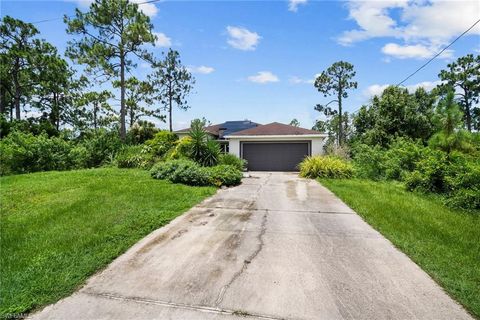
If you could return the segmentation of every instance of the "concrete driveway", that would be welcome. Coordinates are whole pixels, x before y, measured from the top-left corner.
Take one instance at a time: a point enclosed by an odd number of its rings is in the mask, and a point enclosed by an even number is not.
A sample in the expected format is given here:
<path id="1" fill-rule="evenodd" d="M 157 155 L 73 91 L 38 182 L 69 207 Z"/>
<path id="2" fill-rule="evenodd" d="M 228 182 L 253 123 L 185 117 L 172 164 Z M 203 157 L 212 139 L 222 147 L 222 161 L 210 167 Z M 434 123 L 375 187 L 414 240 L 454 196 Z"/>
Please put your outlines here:
<path id="1" fill-rule="evenodd" d="M 253 173 L 251 178 L 245 178 L 240 186 L 219 191 L 216 195 L 200 204 L 165 227 L 155 231 L 113 262 L 107 269 L 91 278 L 83 288 L 73 295 L 33 315 L 32 319 L 235 319 L 246 317 L 257 319 L 469 319 L 472 318 L 415 264 L 324 187 L 312 180 L 301 179 L 291 173 Z"/>

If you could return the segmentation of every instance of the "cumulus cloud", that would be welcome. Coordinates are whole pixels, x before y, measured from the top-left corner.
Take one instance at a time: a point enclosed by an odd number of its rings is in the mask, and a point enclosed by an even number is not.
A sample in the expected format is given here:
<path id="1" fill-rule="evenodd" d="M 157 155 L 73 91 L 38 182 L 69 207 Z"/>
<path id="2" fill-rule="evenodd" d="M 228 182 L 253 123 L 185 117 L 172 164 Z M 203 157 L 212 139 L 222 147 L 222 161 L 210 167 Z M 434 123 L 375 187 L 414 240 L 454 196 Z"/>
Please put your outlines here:
<path id="1" fill-rule="evenodd" d="M 396 58 L 403 59 L 411 58 L 424 59 L 433 57 L 441 49 L 436 46 L 426 46 L 421 44 L 411 45 L 401 45 L 394 43 L 389 43 L 382 47 L 382 52 L 385 54 Z M 446 58 L 450 58 L 454 55 L 452 50 L 446 50 L 442 53 L 441 57 Z"/>
<path id="2" fill-rule="evenodd" d="M 234 48 L 247 51 L 255 50 L 261 38 L 261 37 L 258 33 L 250 31 L 246 28 L 233 26 L 228 26 L 226 28 L 229 38 L 227 39 L 227 43 Z"/>
<path id="3" fill-rule="evenodd" d="M 464 31 L 478 19 L 478 12 L 480 12 L 480 3 L 476 1 L 419 1 L 397 0 L 373 1 L 355 1 L 351 0 L 348 4 L 349 18 L 357 23 L 358 28 L 346 31 L 337 39 L 341 45 L 350 45 L 356 42 L 378 37 L 391 37 L 402 40 L 404 44 L 397 44 L 396 48 L 390 45 L 384 53 L 399 58 L 422 58 L 431 57 L 433 51 L 437 51 L 456 36 Z M 480 24 L 469 32 L 470 35 L 480 34 Z M 452 50 L 441 57 L 448 58 L 452 56 Z M 400 49 L 402 54 L 397 54 Z"/>
<path id="4" fill-rule="evenodd" d="M 166 34 L 159 32 L 153 32 L 154 34 L 157 38 L 155 41 L 155 45 L 159 47 L 171 47 L 172 43 L 171 38 L 166 35 Z"/>
<path id="5" fill-rule="evenodd" d="M 390 84 L 374 84 L 365 89 L 363 93 L 365 97 L 370 98 L 374 96 L 380 96 L 386 88 L 390 86 Z M 426 91 L 430 91 L 434 88 L 442 83 L 442 81 L 425 81 L 423 82 L 422 82 L 405 86 L 408 90 L 409 92 L 413 92 L 422 86 Z"/>
<path id="6" fill-rule="evenodd" d="M 269 71 L 260 71 L 255 75 L 249 76 L 247 79 L 252 82 L 257 83 L 264 84 L 273 82 L 277 82 L 280 80 L 279 79 L 276 75 Z"/>
<path id="7" fill-rule="evenodd" d="M 288 9 L 288 10 L 293 12 L 297 12 L 298 8 L 299 5 L 303 5 L 307 3 L 307 0 L 289 0 Z"/>
<path id="8" fill-rule="evenodd" d="M 204 74 L 209 74 L 215 71 L 216 70 L 212 67 L 205 66 L 201 65 L 202 66 L 192 66 L 188 67 L 188 70 L 193 73 Z"/>
<path id="9" fill-rule="evenodd" d="M 320 73 L 316 73 L 312 78 L 303 78 L 296 76 L 292 76 L 289 78 L 289 82 L 292 84 L 313 84 L 315 83 L 315 79 L 320 75 Z"/>

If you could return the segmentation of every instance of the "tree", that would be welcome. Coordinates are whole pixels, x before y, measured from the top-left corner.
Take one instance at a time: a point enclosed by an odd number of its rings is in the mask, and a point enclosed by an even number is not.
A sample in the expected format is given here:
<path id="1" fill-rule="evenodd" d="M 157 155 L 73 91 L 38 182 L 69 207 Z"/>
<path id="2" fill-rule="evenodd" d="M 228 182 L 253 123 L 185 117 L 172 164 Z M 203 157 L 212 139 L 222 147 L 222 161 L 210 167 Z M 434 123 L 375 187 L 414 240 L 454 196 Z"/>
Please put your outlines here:
<path id="1" fill-rule="evenodd" d="M 64 21 L 68 24 L 67 33 L 83 36 L 78 40 L 70 41 L 66 52 L 68 56 L 79 63 L 87 64 L 86 71 L 95 74 L 97 78 L 104 81 L 113 77 L 119 79 L 120 95 L 120 136 L 123 141 L 126 137 L 126 81 L 125 74 L 137 65 L 131 60 L 132 56 L 149 61 L 152 59 L 150 55 L 142 46 L 148 43 L 154 44 L 155 37 L 152 31 L 153 27 L 148 17 L 138 9 L 138 5 L 127 0 L 96 0 L 91 4 L 88 12 L 83 13 L 77 9 L 74 20 L 65 16 Z"/>
<path id="2" fill-rule="evenodd" d="M 396 137 L 408 137 L 415 140 L 420 138 L 425 144 L 436 130 L 434 121 L 435 97 L 435 93 L 428 93 L 422 88 L 417 89 L 415 93 L 410 94 L 407 89 L 394 86 L 390 86 L 384 90 L 381 97 L 375 96 L 370 104 L 361 108 L 355 116 L 353 120 L 353 124 L 355 129 L 355 138 L 368 145 L 379 145 L 385 147 L 389 145 Z"/>
<path id="3" fill-rule="evenodd" d="M 12 109 L 10 119 L 13 119 L 13 110 L 15 110 L 15 119 L 21 120 L 21 105 L 26 103 L 27 99 L 32 95 L 34 87 L 38 80 L 38 72 L 39 66 L 37 57 L 43 54 L 45 49 L 45 41 L 33 38 L 39 34 L 38 30 L 31 24 L 13 18 L 5 15 L 0 26 L 0 59 L 2 79 L 1 84 L 2 99 L 0 99 L 2 104 L 0 109 L 3 113 L 7 112 L 7 107 Z"/>
<path id="4" fill-rule="evenodd" d="M 165 116 L 161 114 L 161 108 L 151 109 L 140 104 L 145 103 L 148 105 L 153 105 L 151 96 L 153 92 L 153 89 L 150 83 L 146 81 L 140 81 L 135 77 L 131 77 L 125 82 L 126 94 L 126 113 L 128 117 L 128 123 L 130 128 L 142 117 L 148 116 L 153 117 L 165 122 Z M 120 87 L 120 81 L 114 82 L 114 87 Z"/>
<path id="5" fill-rule="evenodd" d="M 342 100 L 348 98 L 348 94 L 347 90 L 357 88 L 357 82 L 350 80 L 355 77 L 356 73 L 352 64 L 342 61 L 340 61 L 333 64 L 319 75 L 316 79 L 314 85 L 320 93 L 321 93 L 326 97 L 332 95 L 336 95 L 336 99 L 329 102 L 325 105 L 316 105 L 315 110 L 322 112 L 326 112 L 333 114 L 333 110 L 328 106 L 335 101 L 338 105 L 338 130 L 337 143 L 340 145 L 344 142 L 342 112 Z"/>
<path id="6" fill-rule="evenodd" d="M 112 107 L 108 102 L 114 95 L 110 92 L 105 90 L 100 92 L 94 91 L 89 91 L 81 94 L 81 95 L 77 100 L 77 120 L 76 127 L 81 129 L 92 128 L 96 131 L 100 128 L 107 126 L 117 119 L 117 117 Z"/>
<path id="7" fill-rule="evenodd" d="M 452 90 L 447 93 L 446 97 L 441 100 L 438 105 L 436 111 L 435 119 L 438 125 L 441 129 L 439 132 L 433 135 L 429 142 L 432 147 L 442 150 L 449 154 L 454 150 L 460 150 L 458 151 L 468 152 L 473 150 L 473 146 L 470 144 L 468 132 L 462 130 L 463 114 L 458 105 L 454 99 L 454 91 Z"/>
<path id="8" fill-rule="evenodd" d="M 466 55 L 466 56 L 458 58 L 456 62 L 453 62 L 447 65 L 448 69 L 440 72 L 439 76 L 441 80 L 445 81 L 448 86 L 458 89 L 456 95 L 459 95 L 459 102 L 464 115 L 464 122 L 467 130 L 471 132 L 472 128 L 478 130 L 480 129 L 479 127 L 475 127 L 480 120 L 476 118 L 480 112 L 479 107 L 475 107 L 474 104 L 479 102 L 480 92 L 480 54 L 475 57 L 471 54 Z"/>
<path id="9" fill-rule="evenodd" d="M 291 120 L 289 124 L 290 125 L 295 127 L 299 127 L 300 126 L 300 122 L 295 118 Z"/>
<path id="10" fill-rule="evenodd" d="M 190 107 L 187 102 L 186 98 L 192 89 L 195 82 L 194 78 L 184 65 L 182 65 L 178 52 L 170 49 L 163 60 L 153 64 L 154 72 L 149 77 L 154 93 L 154 99 L 160 102 L 164 107 L 168 114 L 169 122 L 169 129 L 171 133 L 173 129 L 172 120 L 173 107 L 175 103 L 180 110 L 186 110 Z"/>
<path id="11" fill-rule="evenodd" d="M 38 84 L 35 88 L 31 104 L 45 114 L 51 123 L 58 131 L 61 123 L 71 123 L 69 108 L 70 108 L 73 102 L 73 79 L 74 71 L 69 67 L 67 62 L 63 58 L 58 55 L 56 48 L 46 42 L 43 46 L 45 54 L 37 57 L 37 61 L 40 60 L 38 65 L 44 65 L 39 72 Z"/>

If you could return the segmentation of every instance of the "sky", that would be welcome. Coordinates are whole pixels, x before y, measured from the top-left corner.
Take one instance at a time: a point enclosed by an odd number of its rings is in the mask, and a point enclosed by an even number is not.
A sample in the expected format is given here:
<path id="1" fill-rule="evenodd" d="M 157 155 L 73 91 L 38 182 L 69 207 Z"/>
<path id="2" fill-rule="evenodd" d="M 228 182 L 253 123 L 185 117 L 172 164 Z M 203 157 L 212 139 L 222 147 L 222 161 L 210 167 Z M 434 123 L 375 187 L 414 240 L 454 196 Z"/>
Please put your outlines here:
<path id="1" fill-rule="evenodd" d="M 352 63 L 355 68 L 358 88 L 349 92 L 349 96 L 344 102 L 344 111 L 355 111 L 389 84 L 397 84 L 423 64 L 480 18 L 480 1 L 429 1 L 419 0 L 329 1 L 296 0 L 274 1 L 163 1 L 140 5 L 140 9 L 151 18 L 157 38 L 156 45 L 152 50 L 155 56 L 159 57 L 170 48 L 179 51 L 182 62 L 195 75 L 196 83 L 188 101 L 191 107 L 188 111 L 174 110 L 173 120 L 175 130 L 187 127 L 192 119 L 204 117 L 212 123 L 247 119 L 263 124 L 274 122 L 288 123 L 295 117 L 302 127 L 310 128 L 321 115 L 313 109 L 316 104 L 330 102 L 312 86 L 314 78 L 333 63 L 342 60 Z M 89 0 L 42 1 L 0 0 L 0 16 L 8 15 L 29 22 L 59 18 L 52 21 L 35 23 L 42 37 L 64 52 L 70 38 L 61 17 L 73 14 L 76 7 L 83 11 L 88 10 Z M 480 54 L 480 22 L 476 27 L 426 67 L 403 84 L 410 90 L 420 86 L 430 89 L 437 84 L 439 71 L 457 58 L 469 53 Z M 147 65 L 140 63 L 132 73 L 142 79 L 151 71 Z M 160 128 L 167 128 L 166 123 L 156 123 Z"/>

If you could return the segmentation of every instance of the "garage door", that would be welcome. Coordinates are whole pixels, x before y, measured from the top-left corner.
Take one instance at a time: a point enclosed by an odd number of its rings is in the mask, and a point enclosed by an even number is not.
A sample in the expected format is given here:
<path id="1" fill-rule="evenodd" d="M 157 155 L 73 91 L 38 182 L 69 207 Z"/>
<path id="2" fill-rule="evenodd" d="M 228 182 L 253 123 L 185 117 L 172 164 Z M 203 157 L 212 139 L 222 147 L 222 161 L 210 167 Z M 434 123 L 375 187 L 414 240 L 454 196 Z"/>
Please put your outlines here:
<path id="1" fill-rule="evenodd" d="M 297 165 L 302 161 L 304 157 L 309 155 L 309 142 L 286 142 L 276 143 L 268 142 L 264 143 L 258 142 L 254 143 L 246 142 L 242 142 L 242 157 L 248 161 L 248 170 L 255 171 L 298 171 Z"/>

